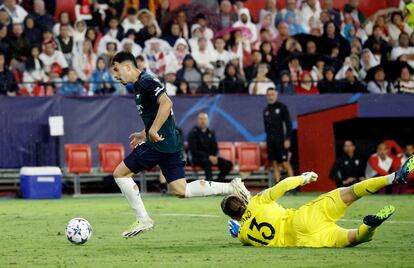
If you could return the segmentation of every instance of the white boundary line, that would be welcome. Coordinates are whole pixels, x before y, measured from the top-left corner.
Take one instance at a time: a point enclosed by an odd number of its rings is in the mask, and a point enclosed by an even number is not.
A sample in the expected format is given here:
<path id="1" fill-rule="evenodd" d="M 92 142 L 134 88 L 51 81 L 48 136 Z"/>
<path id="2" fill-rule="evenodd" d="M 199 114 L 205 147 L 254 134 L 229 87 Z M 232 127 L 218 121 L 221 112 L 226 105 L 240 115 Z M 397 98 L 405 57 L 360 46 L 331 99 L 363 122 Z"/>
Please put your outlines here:
<path id="1" fill-rule="evenodd" d="M 218 218 L 221 216 L 210 214 L 194 214 L 188 213 L 190 214 L 184 213 L 157 213 L 153 215 L 155 215 L 159 216 L 178 217 L 192 217 L 211 218 Z M 414 224 L 414 221 L 398 221 L 388 220 L 384 223 L 399 224 Z M 355 222 L 362 223 L 362 219 L 358 220 L 354 219 L 341 219 L 338 221 L 345 222 Z"/>

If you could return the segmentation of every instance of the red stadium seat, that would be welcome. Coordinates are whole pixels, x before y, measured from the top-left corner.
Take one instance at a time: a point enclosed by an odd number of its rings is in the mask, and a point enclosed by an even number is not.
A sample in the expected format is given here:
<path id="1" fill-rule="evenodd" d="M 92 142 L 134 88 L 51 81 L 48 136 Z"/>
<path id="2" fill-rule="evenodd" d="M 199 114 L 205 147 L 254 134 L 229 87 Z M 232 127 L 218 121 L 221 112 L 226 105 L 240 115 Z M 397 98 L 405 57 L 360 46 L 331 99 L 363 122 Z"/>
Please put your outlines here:
<path id="1" fill-rule="evenodd" d="M 259 170 L 260 166 L 260 149 L 258 144 L 256 143 L 244 142 L 239 142 L 235 143 L 236 148 L 239 167 L 240 172 L 250 172 Z"/>
<path id="2" fill-rule="evenodd" d="M 219 155 L 223 158 L 232 162 L 233 166 L 235 164 L 236 158 L 235 146 L 234 145 L 232 142 L 218 142 Z"/>
<path id="3" fill-rule="evenodd" d="M 261 166 L 268 167 L 269 165 L 268 154 L 267 147 L 267 143 L 265 142 L 261 142 L 259 143 L 260 151 L 260 158 Z"/>
<path id="4" fill-rule="evenodd" d="M 64 1 L 56 1 L 55 18 L 55 19 L 57 22 L 60 14 L 60 13 L 64 12 L 68 12 L 70 17 L 71 22 L 76 21 L 75 10 L 75 6 L 77 2 L 76 0 L 66 0 Z"/>
<path id="5" fill-rule="evenodd" d="M 124 148 L 122 144 L 99 144 L 98 147 L 100 164 L 103 172 L 112 173 L 120 162 L 123 161 L 125 155 Z"/>
<path id="6" fill-rule="evenodd" d="M 90 173 L 92 164 L 91 151 L 90 145 L 86 144 L 65 144 L 65 159 L 68 169 L 69 173 Z"/>

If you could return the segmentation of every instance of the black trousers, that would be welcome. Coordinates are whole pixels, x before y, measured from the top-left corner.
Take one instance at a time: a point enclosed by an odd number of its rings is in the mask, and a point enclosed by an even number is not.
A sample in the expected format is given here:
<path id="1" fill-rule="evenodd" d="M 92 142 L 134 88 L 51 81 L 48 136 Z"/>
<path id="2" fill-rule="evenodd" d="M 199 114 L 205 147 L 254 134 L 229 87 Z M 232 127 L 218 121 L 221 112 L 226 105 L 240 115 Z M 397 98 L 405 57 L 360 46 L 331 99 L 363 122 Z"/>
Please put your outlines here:
<path id="1" fill-rule="evenodd" d="M 217 179 L 218 181 L 222 181 L 226 179 L 224 178 L 229 174 L 233 167 L 233 166 L 232 162 L 227 160 L 220 157 L 218 157 L 218 162 L 216 166 L 218 167 L 219 171 L 219 173 Z M 205 173 L 206 180 L 213 180 L 212 171 L 212 167 L 213 165 L 208 158 L 206 159 L 193 159 L 192 163 L 195 165 L 200 166 L 204 169 Z"/>

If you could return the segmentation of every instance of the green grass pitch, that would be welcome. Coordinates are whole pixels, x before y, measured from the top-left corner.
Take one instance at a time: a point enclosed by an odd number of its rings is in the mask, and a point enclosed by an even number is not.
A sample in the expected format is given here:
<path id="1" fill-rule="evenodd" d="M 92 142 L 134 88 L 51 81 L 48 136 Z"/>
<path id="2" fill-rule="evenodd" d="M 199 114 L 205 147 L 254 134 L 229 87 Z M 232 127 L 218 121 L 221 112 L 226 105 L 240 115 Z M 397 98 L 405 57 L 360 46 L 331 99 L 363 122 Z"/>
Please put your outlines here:
<path id="1" fill-rule="evenodd" d="M 64 198 L 60 200 L 0 200 L 0 267 L 185 267 L 347 267 L 414 267 L 414 196 L 385 196 L 377 195 L 364 198 L 351 206 L 340 225 L 349 228 L 357 226 L 364 215 L 375 212 L 387 204 L 393 204 L 397 209 L 392 218 L 378 229 L 373 241 L 353 248 L 331 249 L 283 248 L 256 248 L 243 246 L 235 239 L 230 238 L 227 229 L 227 219 L 220 211 L 220 197 L 200 198 L 182 200 L 172 197 L 144 196 L 144 201 L 156 224 L 154 230 L 139 237 L 126 240 L 121 237 L 121 233 L 134 220 L 133 215 L 123 197 L 71 198 Z M 78 216 L 83 217 L 90 221 L 93 227 L 93 234 L 90 242 L 80 246 L 70 244 L 66 239 L 64 232 L 67 221 Z M 316 195 L 301 194 L 282 198 L 279 202 L 286 207 L 296 207 L 312 199 Z"/>

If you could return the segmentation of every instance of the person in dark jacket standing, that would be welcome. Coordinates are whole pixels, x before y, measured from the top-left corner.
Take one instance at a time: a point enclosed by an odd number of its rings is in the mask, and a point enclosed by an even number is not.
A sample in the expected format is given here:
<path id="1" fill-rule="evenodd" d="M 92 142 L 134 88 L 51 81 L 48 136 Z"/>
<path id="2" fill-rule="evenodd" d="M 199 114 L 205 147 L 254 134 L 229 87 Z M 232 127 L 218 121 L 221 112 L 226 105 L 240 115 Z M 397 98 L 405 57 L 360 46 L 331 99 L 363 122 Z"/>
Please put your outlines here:
<path id="1" fill-rule="evenodd" d="M 343 146 L 343 154 L 336 159 L 332 168 L 330 172 L 330 176 L 336 183 L 337 187 L 346 187 L 358 182 L 364 180 L 364 173 L 365 167 L 363 163 L 359 157 L 355 153 L 356 148 L 354 142 L 351 140 L 345 140 Z"/>
<path id="2" fill-rule="evenodd" d="M 292 125 L 288 109 L 285 104 L 277 101 L 278 93 L 275 88 L 268 88 L 266 96 L 268 104 L 263 112 L 264 125 L 267 138 L 268 157 L 270 163 L 272 163 L 274 175 L 277 184 L 280 180 L 280 165 L 286 170 L 288 177 L 293 176 L 293 170 L 289 161 L 288 156 L 290 145 L 290 138 L 292 129 Z"/>
<path id="3" fill-rule="evenodd" d="M 205 113 L 199 113 L 197 119 L 197 125 L 190 132 L 188 136 L 188 143 L 189 147 L 190 159 L 191 163 L 195 165 L 200 166 L 204 169 L 205 173 L 206 179 L 210 181 L 213 180 L 212 171 L 212 166 L 217 166 L 220 172 L 217 177 L 217 181 L 224 181 L 226 176 L 229 174 L 232 169 L 233 165 L 230 161 L 224 159 L 218 156 L 218 147 L 216 137 L 214 131 L 208 128 L 208 115 Z"/>

